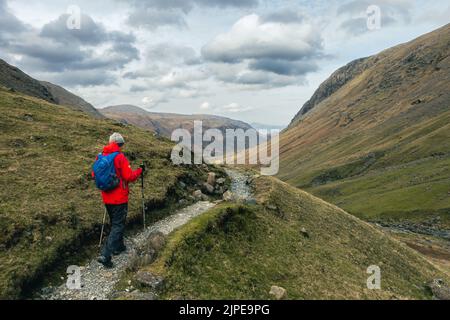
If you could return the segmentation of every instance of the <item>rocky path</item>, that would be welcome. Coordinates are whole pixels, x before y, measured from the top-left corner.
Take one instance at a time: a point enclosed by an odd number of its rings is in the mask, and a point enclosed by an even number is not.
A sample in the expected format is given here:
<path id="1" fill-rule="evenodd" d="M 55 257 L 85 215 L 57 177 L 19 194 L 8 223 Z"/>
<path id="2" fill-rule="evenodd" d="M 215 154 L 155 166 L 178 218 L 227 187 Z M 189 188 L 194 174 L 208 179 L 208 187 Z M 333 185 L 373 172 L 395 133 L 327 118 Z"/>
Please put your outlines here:
<path id="1" fill-rule="evenodd" d="M 65 282 L 58 287 L 43 288 L 41 296 L 42 299 L 51 300 L 105 300 L 114 292 L 114 288 L 120 279 L 122 275 L 131 264 L 139 251 L 146 243 L 153 233 L 159 233 L 167 235 L 177 228 L 185 224 L 195 217 L 200 215 L 205 212 L 214 207 L 216 203 L 205 201 L 201 201 L 182 209 L 170 216 L 153 224 L 144 231 L 135 235 L 131 238 L 126 238 L 125 243 L 128 249 L 126 253 L 113 257 L 114 269 L 105 269 L 94 259 L 87 265 L 80 267 L 81 273 L 81 289 L 69 289 Z M 251 196 L 251 192 L 247 183 L 248 176 L 235 170 L 227 169 L 227 174 L 232 178 L 232 183 L 231 190 L 236 199 L 249 199 Z"/>

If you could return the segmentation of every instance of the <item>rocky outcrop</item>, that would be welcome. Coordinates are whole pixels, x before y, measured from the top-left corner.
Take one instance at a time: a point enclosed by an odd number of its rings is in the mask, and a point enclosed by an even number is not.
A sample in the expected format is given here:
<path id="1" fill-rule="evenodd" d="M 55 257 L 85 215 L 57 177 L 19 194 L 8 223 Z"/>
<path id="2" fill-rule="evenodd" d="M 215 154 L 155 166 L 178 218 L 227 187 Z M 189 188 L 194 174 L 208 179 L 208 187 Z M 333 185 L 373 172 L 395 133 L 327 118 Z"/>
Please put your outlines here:
<path id="1" fill-rule="evenodd" d="M 369 58 L 362 58 L 353 61 L 341 68 L 336 71 L 323 83 L 320 86 L 315 92 L 309 101 L 305 103 L 299 112 L 294 118 L 289 126 L 289 127 L 293 127 L 303 116 L 314 108 L 318 104 L 332 95 L 336 92 L 342 87 L 357 76 L 361 74 L 365 70 L 370 67 L 372 63 Z"/>

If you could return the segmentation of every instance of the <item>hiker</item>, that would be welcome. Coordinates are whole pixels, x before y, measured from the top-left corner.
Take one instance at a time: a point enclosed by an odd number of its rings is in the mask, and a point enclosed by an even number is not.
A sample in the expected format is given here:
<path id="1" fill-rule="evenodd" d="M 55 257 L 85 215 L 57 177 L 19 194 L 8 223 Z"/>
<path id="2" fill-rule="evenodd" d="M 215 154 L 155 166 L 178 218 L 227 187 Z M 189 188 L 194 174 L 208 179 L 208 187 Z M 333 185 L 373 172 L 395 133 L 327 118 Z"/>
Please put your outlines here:
<path id="1" fill-rule="evenodd" d="M 145 171 L 145 166 L 141 165 L 136 171 L 132 170 L 128 160 L 121 151 L 121 147 L 126 143 L 121 134 L 117 133 L 113 133 L 109 139 L 109 143 L 97 157 L 92 174 L 96 181 L 96 185 L 102 192 L 103 201 L 110 219 L 111 229 L 110 233 L 101 251 L 101 254 L 97 260 L 107 268 L 112 268 L 113 266 L 111 259 L 111 255 L 119 255 L 126 250 L 123 237 L 128 209 L 129 183 L 135 182 Z"/>

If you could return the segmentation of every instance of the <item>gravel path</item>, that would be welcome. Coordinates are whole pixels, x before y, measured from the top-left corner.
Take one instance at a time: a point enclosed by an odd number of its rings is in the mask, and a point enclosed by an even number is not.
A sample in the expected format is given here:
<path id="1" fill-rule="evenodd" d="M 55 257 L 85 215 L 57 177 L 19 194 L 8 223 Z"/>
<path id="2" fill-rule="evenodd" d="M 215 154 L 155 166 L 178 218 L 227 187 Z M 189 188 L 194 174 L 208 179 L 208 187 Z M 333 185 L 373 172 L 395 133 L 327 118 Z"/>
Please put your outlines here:
<path id="1" fill-rule="evenodd" d="M 201 201 L 182 209 L 170 216 L 157 222 L 140 233 L 136 234 L 131 238 L 126 238 L 125 243 L 127 247 L 127 252 L 118 256 L 113 257 L 114 269 L 106 269 L 94 259 L 87 265 L 80 267 L 81 271 L 81 289 L 75 290 L 68 289 L 65 282 L 57 287 L 49 287 L 42 289 L 41 299 L 50 300 L 106 300 L 114 291 L 114 287 L 120 279 L 123 272 L 129 267 L 140 248 L 144 246 L 152 233 L 160 232 L 167 235 L 177 228 L 185 224 L 193 218 L 202 214 L 215 206 L 217 204 L 207 201 Z M 251 192 L 247 182 L 249 177 L 242 173 L 231 169 L 227 169 L 227 174 L 232 178 L 232 183 L 231 190 L 236 199 L 251 199 Z"/>

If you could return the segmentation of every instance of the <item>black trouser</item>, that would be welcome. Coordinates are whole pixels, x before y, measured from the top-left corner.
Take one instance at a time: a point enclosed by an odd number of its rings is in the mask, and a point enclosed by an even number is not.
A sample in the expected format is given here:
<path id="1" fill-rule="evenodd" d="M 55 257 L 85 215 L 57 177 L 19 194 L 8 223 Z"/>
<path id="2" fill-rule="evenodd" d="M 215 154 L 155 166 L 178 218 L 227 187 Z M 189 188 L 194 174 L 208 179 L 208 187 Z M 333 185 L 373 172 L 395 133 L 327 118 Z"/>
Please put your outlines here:
<path id="1" fill-rule="evenodd" d="M 124 246 L 124 233 L 126 220 L 128 209 L 128 204 L 114 205 L 105 205 L 110 219 L 111 226 L 111 230 L 106 242 L 102 249 L 102 255 L 107 258 L 110 259 L 113 252 L 122 250 Z"/>

